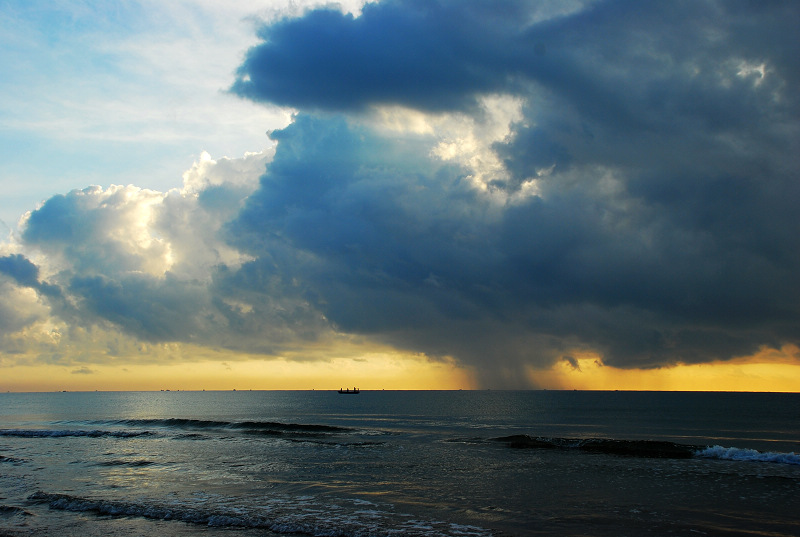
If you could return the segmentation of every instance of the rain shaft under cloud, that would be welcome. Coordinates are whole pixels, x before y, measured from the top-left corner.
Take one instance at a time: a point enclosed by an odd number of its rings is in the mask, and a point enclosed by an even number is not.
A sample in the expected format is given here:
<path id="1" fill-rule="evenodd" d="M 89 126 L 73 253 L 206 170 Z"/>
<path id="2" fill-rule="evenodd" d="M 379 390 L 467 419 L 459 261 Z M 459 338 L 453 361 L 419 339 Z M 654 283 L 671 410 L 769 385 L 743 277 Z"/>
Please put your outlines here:
<path id="1" fill-rule="evenodd" d="M 239 68 L 232 92 L 256 101 L 294 107 L 298 111 L 289 127 L 270 133 L 277 146 L 273 159 L 228 160 L 194 171 L 198 184 L 164 194 L 134 189 L 88 189 L 53 198 L 28 216 L 19 242 L 31 259 L 7 256 L 0 265 L 0 285 L 33 291 L 64 323 L 107 323 L 143 341 L 181 341 L 273 354 L 307 342 L 352 335 L 435 357 L 447 355 L 476 370 L 486 386 L 524 385 L 525 366 L 546 366 L 581 351 L 598 352 L 604 363 L 621 367 L 649 367 L 725 359 L 800 342 L 800 228 L 794 207 L 800 198 L 798 108 L 799 8 L 792 3 L 703 2 L 641 3 L 421 2 L 408 0 L 366 4 L 358 17 L 323 8 L 265 25 Z M 45 314 L 38 308 L 0 310 L 3 330 L 19 330 Z"/>

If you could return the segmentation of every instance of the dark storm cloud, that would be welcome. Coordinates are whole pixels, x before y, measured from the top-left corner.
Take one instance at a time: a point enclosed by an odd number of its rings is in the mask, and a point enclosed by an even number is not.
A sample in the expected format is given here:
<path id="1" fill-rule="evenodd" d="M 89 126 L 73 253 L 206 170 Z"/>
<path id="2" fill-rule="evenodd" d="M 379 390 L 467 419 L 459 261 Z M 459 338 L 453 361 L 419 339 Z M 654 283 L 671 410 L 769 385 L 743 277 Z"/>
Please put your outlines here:
<path id="1" fill-rule="evenodd" d="M 235 223 L 238 246 L 261 258 L 277 247 L 304 252 L 272 263 L 300 282 L 309 298 L 339 327 L 433 354 L 452 354 L 471 364 L 512 371 L 521 363 L 548 363 L 572 349 L 598 350 L 609 364 L 646 367 L 729 358 L 800 340 L 799 231 L 795 202 L 800 198 L 797 82 L 800 42 L 795 38 L 800 11 L 793 3 L 701 2 L 599 2 L 561 16 L 539 17 L 529 3 L 432 2 L 393 1 L 367 5 L 359 18 L 322 9 L 263 28 L 264 43 L 250 50 L 232 90 L 249 98 L 314 110 L 358 111 L 370 105 L 397 104 L 429 111 L 477 111 L 480 95 L 505 92 L 524 99 L 524 116 L 508 139 L 493 146 L 509 173 L 490 183 L 510 196 L 535 177 L 539 195 L 506 205 L 498 216 L 466 179 L 468 172 L 435 160 L 402 142 L 346 124 L 342 117 L 298 115 L 294 124 L 274 135 L 279 147 L 259 190 Z"/>
<path id="2" fill-rule="evenodd" d="M 792 2 L 575 2 L 567 11 L 562 2 L 421 2 L 408 0 L 367 4 L 358 18 L 324 8 L 265 26 L 240 68 L 233 91 L 247 98 L 299 108 L 290 126 L 270 133 L 277 146 L 272 160 L 196 164 L 184 191 L 162 194 L 129 187 L 94 187 L 51 198 L 25 219 L 20 240 L 48 260 L 47 284 L 34 264 L 22 255 L 0 258 L 1 285 L 34 288 L 55 315 L 72 324 L 109 324 L 145 342 L 179 341 L 268 354 L 340 334 L 356 334 L 414 352 L 453 357 L 477 371 L 486 386 L 527 386 L 526 365 L 547 366 L 561 360 L 575 368 L 580 351 L 596 351 L 607 365 L 643 368 L 730 358 L 800 341 L 800 225 L 796 215 L 800 168 L 798 7 Z M 383 104 L 425 111 L 433 127 L 425 134 L 389 129 L 370 113 Z M 471 153 L 447 160 L 437 144 L 463 134 Z M 15 330 L 40 314 L 6 307 L 5 324 Z M 489 95 L 511 96 L 522 104 L 518 116 L 492 107 Z M 492 113 L 512 122 L 508 136 L 489 136 Z M 476 132 L 439 135 L 436 127 L 454 122 Z M 499 167 L 474 168 L 493 154 Z"/>
<path id="3" fill-rule="evenodd" d="M 750 120 L 750 114 L 729 114 L 731 104 L 740 104 L 737 92 L 717 91 L 714 78 L 720 76 L 724 61 L 769 59 L 787 84 L 797 83 L 796 58 L 800 48 L 793 32 L 799 17 L 791 2 L 769 2 L 757 5 L 747 2 L 681 2 L 644 4 L 628 0 L 589 3 L 585 9 L 566 15 L 554 15 L 552 3 L 390 0 L 366 5 L 358 18 L 332 9 L 314 10 L 302 18 L 281 20 L 259 30 L 263 43 L 250 49 L 231 90 L 248 98 L 303 108 L 358 109 L 371 104 L 399 104 L 427 110 L 452 110 L 472 105 L 477 94 L 497 92 L 520 92 L 531 80 L 567 99 L 585 117 L 595 117 L 623 128 L 648 125 L 665 126 L 672 118 L 658 113 L 658 107 L 680 114 L 700 113 L 706 120 L 722 124 Z M 651 114 L 640 112 L 658 102 Z"/>
<path id="4" fill-rule="evenodd" d="M 364 6 L 359 18 L 333 9 L 314 10 L 301 19 L 287 19 L 262 28 L 259 35 L 265 43 L 250 50 L 244 63 L 239 69 L 233 91 L 243 96 L 301 108 L 356 109 L 372 103 L 392 103 L 432 110 L 452 109 L 472 104 L 476 93 L 502 89 L 515 67 L 508 65 L 516 51 L 507 47 L 518 40 L 520 28 L 515 19 L 525 11 L 514 2 L 404 2 L 388 1 Z"/>
<path id="5" fill-rule="evenodd" d="M 413 158 L 413 148 L 386 150 L 391 141 L 361 128 L 347 128 L 342 120 L 298 116 L 293 124 L 276 134 L 280 147 L 261 185 L 230 230 L 236 246 L 266 261 L 269 273 L 285 281 L 295 279 L 304 297 L 341 330 L 370 335 L 399 346 L 438 355 L 451 354 L 475 366 L 489 362 L 483 378 L 490 378 L 495 366 L 512 368 L 523 363 L 544 364 L 575 347 L 601 351 L 610 364 L 648 367 L 679 361 L 695 362 L 756 352 L 759 346 L 795 341 L 796 291 L 792 272 L 751 252 L 729 250 L 705 230 L 677 226 L 670 214 L 619 193 L 604 194 L 597 171 L 580 177 L 580 185 L 504 209 L 500 219 L 494 215 L 489 204 L 464 178 L 463 171 L 428 158 Z M 259 288 L 252 276 L 244 287 Z"/>

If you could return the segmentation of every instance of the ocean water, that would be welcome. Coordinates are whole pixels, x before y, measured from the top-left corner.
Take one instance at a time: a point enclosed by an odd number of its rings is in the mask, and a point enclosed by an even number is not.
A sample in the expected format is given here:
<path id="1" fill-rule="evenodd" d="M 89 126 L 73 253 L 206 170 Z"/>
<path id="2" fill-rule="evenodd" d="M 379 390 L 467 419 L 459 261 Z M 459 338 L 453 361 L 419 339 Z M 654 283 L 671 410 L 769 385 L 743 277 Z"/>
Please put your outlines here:
<path id="1" fill-rule="evenodd" d="M 357 395 L 341 395 L 333 391 L 237 391 L 233 392 L 123 392 L 0 394 L 0 535 L 121 536 L 146 535 L 185 536 L 323 535 L 328 536 L 603 536 L 679 535 L 800 536 L 800 394 L 525 391 L 363 391 Z"/>

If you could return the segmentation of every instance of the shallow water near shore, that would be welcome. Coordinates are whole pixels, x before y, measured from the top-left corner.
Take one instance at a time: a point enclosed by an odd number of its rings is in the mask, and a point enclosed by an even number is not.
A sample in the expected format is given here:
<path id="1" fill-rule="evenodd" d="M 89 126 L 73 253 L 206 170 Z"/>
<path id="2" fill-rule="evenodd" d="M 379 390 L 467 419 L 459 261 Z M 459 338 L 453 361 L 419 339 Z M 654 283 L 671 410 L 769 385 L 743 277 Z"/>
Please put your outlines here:
<path id="1" fill-rule="evenodd" d="M 452 536 L 526 535 L 795 535 L 800 519 L 796 506 L 800 483 L 800 394 L 526 391 L 363 391 L 357 395 L 340 395 L 334 391 L 222 392 L 121 392 L 0 394 L 0 535 L 242 535 L 427 535 Z"/>

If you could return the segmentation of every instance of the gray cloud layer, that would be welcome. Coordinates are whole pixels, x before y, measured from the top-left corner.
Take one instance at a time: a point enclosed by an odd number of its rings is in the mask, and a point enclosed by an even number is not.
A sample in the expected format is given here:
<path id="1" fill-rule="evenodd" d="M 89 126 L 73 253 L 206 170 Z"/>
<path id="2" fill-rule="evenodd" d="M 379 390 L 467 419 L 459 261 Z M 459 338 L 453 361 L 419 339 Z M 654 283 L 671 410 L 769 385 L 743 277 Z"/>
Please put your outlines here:
<path id="1" fill-rule="evenodd" d="M 33 288 L 53 303 L 69 294 L 71 307 L 147 341 L 190 341 L 267 353 L 335 331 L 362 335 L 409 350 L 453 357 L 479 370 L 486 385 L 514 385 L 524 364 L 545 365 L 581 349 L 601 352 L 605 363 L 623 367 L 646 367 L 729 358 L 800 341 L 800 231 L 795 209 L 800 198 L 798 108 L 799 8 L 792 2 L 595 2 L 560 13 L 551 4 L 522 2 L 421 2 L 409 0 L 367 4 L 359 17 L 321 9 L 262 28 L 262 43 L 249 51 L 231 90 L 247 98 L 299 108 L 292 125 L 271 134 L 279 146 L 254 192 L 221 182 L 198 187 L 195 197 L 171 194 L 158 204 L 157 236 L 177 246 L 181 237 L 205 237 L 206 245 L 180 254 L 186 262 L 157 277 L 148 264 L 166 254 L 162 242 L 121 242 L 106 220 L 124 220 L 124 203 L 92 202 L 76 193 L 52 199 L 29 217 L 22 241 L 61 262 L 44 293 L 36 267 L 23 257 L 0 258 L 0 269 L 15 285 Z M 511 95 L 524 103 L 509 135 L 490 148 L 503 167 L 479 189 L 470 166 L 434 155 L 435 135 L 393 135 L 370 124 L 363 115 L 377 106 L 397 105 L 430 113 L 480 118 L 489 113 L 483 99 L 490 94 Z M 242 254 L 236 263 L 207 253 L 227 248 Z M 207 270 L 198 276 L 190 261 L 201 258 Z"/>

